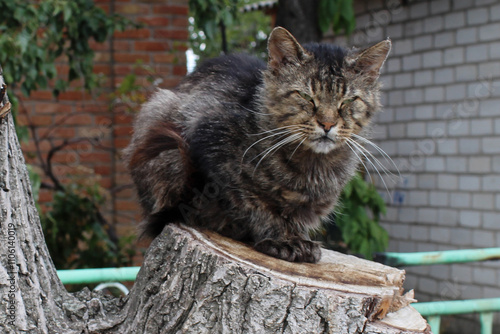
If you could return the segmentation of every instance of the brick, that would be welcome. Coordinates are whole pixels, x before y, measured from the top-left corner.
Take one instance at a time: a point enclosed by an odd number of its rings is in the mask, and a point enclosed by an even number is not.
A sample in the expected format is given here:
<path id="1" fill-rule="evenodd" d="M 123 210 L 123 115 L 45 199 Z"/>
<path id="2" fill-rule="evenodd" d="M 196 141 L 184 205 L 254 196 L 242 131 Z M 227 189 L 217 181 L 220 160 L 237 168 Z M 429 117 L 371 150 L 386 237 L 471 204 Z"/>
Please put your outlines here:
<path id="1" fill-rule="evenodd" d="M 486 100 L 480 101 L 479 106 L 479 111 L 481 116 L 498 116 L 500 113 L 500 99 L 490 99 Z"/>
<path id="2" fill-rule="evenodd" d="M 150 9 L 150 5 L 140 4 L 121 4 L 117 3 L 116 5 L 115 3 L 115 11 L 118 13 L 128 15 L 145 14 L 149 14 Z"/>
<path id="3" fill-rule="evenodd" d="M 446 100 L 449 101 L 455 101 L 462 100 L 467 97 L 466 96 L 466 85 L 464 84 L 454 84 L 456 85 L 451 85 L 446 87 Z"/>
<path id="4" fill-rule="evenodd" d="M 440 67 L 442 65 L 443 59 L 443 55 L 442 51 L 431 51 L 423 54 L 423 61 L 422 63 L 424 68 Z"/>
<path id="5" fill-rule="evenodd" d="M 478 29 L 475 27 L 471 28 L 465 28 L 457 30 L 456 36 L 456 40 L 457 44 L 471 44 L 476 43 L 476 42 L 478 38 Z"/>
<path id="6" fill-rule="evenodd" d="M 444 20 L 445 18 L 445 28 L 448 29 L 454 29 L 462 27 L 465 25 L 465 16 L 464 12 L 451 12 L 453 13 L 446 14 Z"/>
<path id="7" fill-rule="evenodd" d="M 134 44 L 134 49 L 137 51 L 166 51 L 170 50 L 170 48 L 169 44 L 165 42 L 147 41 L 136 41 Z"/>
<path id="8" fill-rule="evenodd" d="M 500 153 L 500 137 L 492 137 L 488 138 L 483 138 L 482 140 L 482 144 L 483 152 L 487 153 Z"/>
<path id="9" fill-rule="evenodd" d="M 422 62 L 421 55 L 417 54 L 416 55 L 412 55 L 404 56 L 403 59 L 403 69 L 406 71 L 418 69 L 420 69 L 422 65 L 421 64 Z"/>
<path id="10" fill-rule="evenodd" d="M 422 2 L 424 3 L 415 3 L 411 4 L 409 9 L 410 13 L 410 18 L 421 18 L 427 16 L 429 12 L 429 7 L 427 2 Z"/>
<path id="11" fill-rule="evenodd" d="M 484 61 L 488 59 L 489 47 L 487 44 L 482 44 L 480 45 L 472 45 L 467 47 L 465 53 L 466 51 L 466 61 L 469 63 L 476 62 L 480 62 Z"/>
<path id="12" fill-rule="evenodd" d="M 495 238 L 494 234 L 488 231 L 475 230 L 471 233 L 473 233 L 472 242 L 474 246 L 483 248 L 494 247 L 496 246 L 495 242 Z M 495 283 L 498 284 L 498 282 Z"/>
<path id="13" fill-rule="evenodd" d="M 425 101 L 428 102 L 434 102 L 443 101 L 444 99 L 444 88 L 442 87 L 430 87 L 425 89 Z"/>
<path id="14" fill-rule="evenodd" d="M 437 14 L 444 13 L 450 11 L 450 4 L 449 0 L 439 0 L 435 1 L 432 1 L 430 4 L 430 10 L 431 14 Z"/>
<path id="15" fill-rule="evenodd" d="M 184 29 L 180 30 L 160 29 L 156 30 L 155 29 L 154 37 L 157 39 L 163 38 L 167 39 L 182 40 L 187 40 L 189 36 L 188 35 L 188 31 Z"/>
<path id="16" fill-rule="evenodd" d="M 438 215 L 439 211 L 437 209 L 431 208 L 419 208 L 418 211 L 418 222 L 421 223 L 430 224 L 434 225 L 438 224 Z M 427 201 L 427 196 L 425 198 Z M 421 204 L 424 205 L 428 205 L 426 204 Z M 429 230 L 432 231 L 432 229 Z"/>
<path id="17" fill-rule="evenodd" d="M 490 120 L 477 119 L 475 120 L 471 120 L 471 134 L 474 135 L 485 135 L 492 134 L 493 130 L 493 122 Z"/>
<path id="18" fill-rule="evenodd" d="M 464 210 L 460 212 L 460 225 L 469 228 L 479 228 L 481 225 L 481 213 L 478 211 Z"/>
<path id="19" fill-rule="evenodd" d="M 443 174 L 438 177 L 438 189 L 450 190 L 454 190 L 458 189 L 458 177 L 454 175 L 444 174 Z"/>
<path id="20" fill-rule="evenodd" d="M 58 99 L 61 101 L 77 101 L 88 100 L 92 100 L 92 96 L 87 92 L 86 92 L 82 90 L 80 91 L 69 91 L 63 92 L 59 94 Z"/>
<path id="21" fill-rule="evenodd" d="M 499 21 L 500 19 L 500 5 L 495 5 L 490 8 L 490 19 L 493 21 Z"/>
<path id="22" fill-rule="evenodd" d="M 186 28 L 189 26 L 189 22 L 187 17 L 176 17 L 172 19 L 172 26 L 177 27 L 182 27 Z"/>
<path id="23" fill-rule="evenodd" d="M 468 163 L 468 171 L 471 173 L 486 173 L 491 172 L 491 158 L 487 157 L 470 157 Z"/>
<path id="24" fill-rule="evenodd" d="M 409 89 L 404 92 L 404 103 L 407 104 L 421 104 L 424 99 L 424 93 L 423 89 Z"/>
<path id="25" fill-rule="evenodd" d="M 154 5 L 153 9 L 152 11 L 156 14 L 162 14 L 183 15 L 188 15 L 189 9 L 188 11 L 188 6 L 181 6 L 161 5 Z"/>
<path id="26" fill-rule="evenodd" d="M 475 138 L 462 138 L 460 139 L 459 140 L 459 152 L 462 154 L 474 154 L 479 152 L 480 146 L 480 140 Z"/>
<path id="27" fill-rule="evenodd" d="M 432 84 L 433 82 L 433 73 L 431 70 L 427 70 L 425 71 L 419 71 L 414 74 L 414 85 L 419 86 Z"/>
<path id="28" fill-rule="evenodd" d="M 482 188 L 485 192 L 486 191 L 498 192 L 500 188 L 500 176 L 492 175 L 488 175 L 490 176 L 484 176 L 482 179 Z M 500 226 L 500 221 L 499 224 Z"/>
<path id="29" fill-rule="evenodd" d="M 407 87 L 411 86 L 413 81 L 413 77 L 411 73 L 404 73 L 402 74 L 396 74 L 394 77 L 394 79 L 396 87 L 401 88 Z"/>
<path id="30" fill-rule="evenodd" d="M 475 269 L 473 272 L 473 277 L 474 283 L 482 285 L 488 285 L 497 286 L 498 282 L 496 272 L 494 269 L 486 268 L 482 268 L 480 267 Z"/>
<path id="31" fill-rule="evenodd" d="M 494 202 L 494 195 L 492 194 L 473 194 L 472 199 L 472 204 L 473 208 L 478 209 L 489 210 L 493 210 L 495 205 Z"/>
<path id="32" fill-rule="evenodd" d="M 446 207 L 448 204 L 448 194 L 447 192 L 439 191 L 430 191 L 429 196 L 430 206 L 439 207 Z M 438 213 L 438 219 L 440 222 L 439 215 L 439 210 Z M 435 188 L 435 184 L 434 182 L 433 188 Z"/>
<path id="33" fill-rule="evenodd" d="M 91 125 L 92 123 L 92 118 L 90 115 L 80 114 L 76 114 L 75 112 L 75 114 L 67 116 L 66 115 L 62 116 L 56 116 L 55 121 L 57 124 L 74 125 Z"/>
<path id="34" fill-rule="evenodd" d="M 494 40 L 498 39 L 498 33 L 500 30 L 500 23 L 493 23 L 495 24 L 490 24 L 481 26 L 479 29 L 479 40 L 483 41 L 487 41 Z"/>
<path id="35" fill-rule="evenodd" d="M 114 60 L 118 63 L 136 63 L 139 61 L 148 62 L 149 60 L 149 55 L 145 53 L 132 53 L 134 54 L 128 53 L 118 53 L 118 52 L 113 55 L 114 56 Z"/>
<path id="36" fill-rule="evenodd" d="M 478 8 L 476 9 L 472 9 L 467 11 L 467 24 L 470 25 L 484 24 L 484 23 L 488 22 L 489 12 L 488 14 L 488 9 L 484 8 Z"/>
<path id="37" fill-rule="evenodd" d="M 48 103 L 40 102 L 35 104 L 34 109 L 35 113 L 40 113 L 44 114 L 49 113 L 67 113 L 72 111 L 72 106 L 70 105 L 65 104 L 61 103 Z"/>
<path id="38" fill-rule="evenodd" d="M 455 32 L 442 32 L 444 33 L 439 33 L 434 35 L 434 45 L 436 48 L 440 48 L 447 47 L 454 45 L 455 37 Z"/>
<path id="39" fill-rule="evenodd" d="M 52 125 L 53 120 L 52 116 L 48 115 L 32 115 L 34 116 L 30 116 L 29 120 L 32 125 L 37 126 L 47 126 Z"/>
<path id="40" fill-rule="evenodd" d="M 500 223 L 498 219 L 498 213 L 494 212 L 494 213 L 485 212 L 482 214 L 483 220 L 482 218 L 483 224 L 483 228 L 488 229 L 496 230 L 500 230 Z"/>
<path id="41" fill-rule="evenodd" d="M 458 220 L 458 213 L 456 210 L 445 208 L 447 209 L 439 209 L 439 219 L 440 225 L 443 225 L 454 226 L 457 224 Z M 453 240 L 453 235 L 452 238 Z"/>
<path id="42" fill-rule="evenodd" d="M 462 47 L 458 47 L 454 48 L 450 48 L 445 50 L 444 55 L 444 64 L 447 65 L 459 64 L 464 62 L 464 48 Z"/>
<path id="43" fill-rule="evenodd" d="M 475 65 L 464 65 L 460 66 L 455 67 L 455 76 L 457 81 L 467 81 L 476 80 L 477 78 L 477 69 Z"/>
<path id="44" fill-rule="evenodd" d="M 454 82 L 454 73 L 453 69 L 449 68 L 442 68 L 444 69 L 439 68 L 434 71 L 434 82 L 437 84 L 449 83 Z"/>
<path id="45" fill-rule="evenodd" d="M 433 33 L 439 31 L 443 29 L 443 21 L 441 16 L 433 16 L 424 19 L 424 32 L 429 33 Z"/>
<path id="46" fill-rule="evenodd" d="M 403 91 L 397 90 L 398 91 L 393 91 L 389 93 L 389 101 L 390 105 L 395 106 L 404 104 L 403 103 Z"/>
<path id="47" fill-rule="evenodd" d="M 434 117 L 434 107 L 431 105 L 420 105 L 415 107 L 415 115 L 416 119 L 430 119 Z"/>
<path id="48" fill-rule="evenodd" d="M 425 131 L 426 127 L 425 123 L 421 122 L 411 122 L 413 123 L 408 123 L 407 128 L 407 136 L 411 138 L 425 137 L 426 136 L 426 132 Z"/>
<path id="49" fill-rule="evenodd" d="M 470 208 L 471 202 L 471 195 L 468 193 L 459 192 L 455 192 L 450 194 L 450 206 L 453 208 L 461 208 L 465 209 Z"/>
<path id="50" fill-rule="evenodd" d="M 137 19 L 138 22 L 143 23 L 147 26 L 150 27 L 167 26 L 171 23 L 171 19 L 163 16 L 145 16 Z"/>
<path id="51" fill-rule="evenodd" d="M 141 29 L 137 29 L 121 31 L 117 31 L 114 33 L 114 37 L 118 39 L 141 39 L 148 38 L 152 35 L 149 29 L 143 29 L 145 28 Z"/>

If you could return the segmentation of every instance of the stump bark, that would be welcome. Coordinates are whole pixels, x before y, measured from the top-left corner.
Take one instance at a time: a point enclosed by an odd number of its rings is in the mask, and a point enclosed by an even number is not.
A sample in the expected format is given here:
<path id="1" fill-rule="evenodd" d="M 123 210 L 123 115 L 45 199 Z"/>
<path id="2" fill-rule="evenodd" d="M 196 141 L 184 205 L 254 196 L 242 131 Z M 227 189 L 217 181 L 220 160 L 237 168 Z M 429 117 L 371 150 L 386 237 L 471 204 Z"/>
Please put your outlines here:
<path id="1" fill-rule="evenodd" d="M 151 245 L 133 288 L 126 298 L 116 298 L 86 289 L 74 294 L 68 293 L 58 278 L 44 241 L 39 219 L 32 197 L 28 175 L 16 135 L 11 116 L 0 119 L 0 333 L 251 333 L 409 333 L 431 333 L 427 324 L 410 305 L 412 295 L 402 295 L 403 271 L 325 250 L 319 264 L 293 264 L 266 256 L 243 244 L 222 237 L 212 232 L 202 232 L 179 225 L 169 225 Z M 4 81 L 0 74 L 0 87 Z M 0 107 L 7 103 L 6 97 Z"/>

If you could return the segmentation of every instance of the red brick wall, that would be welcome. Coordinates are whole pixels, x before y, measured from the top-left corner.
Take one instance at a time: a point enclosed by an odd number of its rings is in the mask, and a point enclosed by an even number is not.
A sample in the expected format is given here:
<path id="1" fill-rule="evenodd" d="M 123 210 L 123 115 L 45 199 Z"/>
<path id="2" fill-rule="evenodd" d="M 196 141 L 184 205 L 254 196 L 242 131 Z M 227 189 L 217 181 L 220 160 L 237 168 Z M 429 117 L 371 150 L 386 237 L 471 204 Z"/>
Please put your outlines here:
<path id="1" fill-rule="evenodd" d="M 156 77 L 162 79 L 159 87 L 170 88 L 176 85 L 186 72 L 185 50 L 187 49 L 188 29 L 188 0 L 94 0 L 97 4 L 109 13 L 121 14 L 137 22 L 143 23 L 143 28 L 114 33 L 114 38 L 102 44 L 92 43 L 95 54 L 95 64 L 94 71 L 102 75 L 102 86 L 90 94 L 81 89 L 82 82 L 74 82 L 68 91 L 60 94 L 57 101 L 49 90 L 33 92 L 29 98 L 22 99 L 19 123 L 34 125 L 40 143 L 39 149 L 44 159 L 52 148 L 68 140 L 80 137 L 92 138 L 92 140 L 74 143 L 55 154 L 52 160 L 54 173 L 65 182 L 73 175 L 79 175 L 82 180 L 89 183 L 98 182 L 106 191 L 108 199 L 105 211 L 106 217 L 115 224 L 120 234 L 132 232 L 139 218 L 139 211 L 133 189 L 129 187 L 130 181 L 120 157 L 120 151 L 128 144 L 132 129 L 131 124 L 136 110 L 131 111 L 124 105 L 117 104 L 112 107 L 110 94 L 122 81 L 127 74 L 135 73 L 141 86 L 140 93 L 152 90 L 152 85 L 146 78 L 150 72 L 136 66 L 136 61 L 140 60 L 154 72 Z M 27 161 L 35 165 L 39 164 L 34 143 L 31 139 L 23 147 Z M 40 192 L 40 203 L 46 203 L 51 200 L 52 192 L 43 188 Z M 63 75 L 67 74 L 67 66 L 62 62 L 57 66 Z M 43 182 L 52 183 L 46 177 Z"/>

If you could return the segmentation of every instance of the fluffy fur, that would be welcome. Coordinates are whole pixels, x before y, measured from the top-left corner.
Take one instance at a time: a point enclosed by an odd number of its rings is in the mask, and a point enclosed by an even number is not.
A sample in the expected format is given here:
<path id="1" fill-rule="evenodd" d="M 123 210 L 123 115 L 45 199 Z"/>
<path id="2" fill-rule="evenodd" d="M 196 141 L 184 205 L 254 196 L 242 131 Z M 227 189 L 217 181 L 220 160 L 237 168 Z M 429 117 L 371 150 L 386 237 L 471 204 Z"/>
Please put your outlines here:
<path id="1" fill-rule="evenodd" d="M 364 51 L 348 50 L 336 46 L 321 44 L 300 45 L 289 32 L 282 28 L 275 28 L 268 41 L 269 59 L 267 64 L 255 58 L 244 55 L 230 55 L 207 61 L 183 81 L 175 91 L 159 90 L 143 107 L 136 120 L 133 138 L 125 154 L 145 215 L 144 232 L 153 236 L 160 233 L 165 224 L 177 221 L 214 230 L 232 238 L 251 243 L 259 251 L 287 261 L 317 262 L 321 255 L 319 245 L 309 239 L 309 235 L 332 210 L 342 189 L 355 172 L 358 164 L 356 135 L 365 137 L 371 117 L 379 108 L 379 89 L 377 81 L 380 69 L 390 49 L 390 41 L 383 41 Z"/>

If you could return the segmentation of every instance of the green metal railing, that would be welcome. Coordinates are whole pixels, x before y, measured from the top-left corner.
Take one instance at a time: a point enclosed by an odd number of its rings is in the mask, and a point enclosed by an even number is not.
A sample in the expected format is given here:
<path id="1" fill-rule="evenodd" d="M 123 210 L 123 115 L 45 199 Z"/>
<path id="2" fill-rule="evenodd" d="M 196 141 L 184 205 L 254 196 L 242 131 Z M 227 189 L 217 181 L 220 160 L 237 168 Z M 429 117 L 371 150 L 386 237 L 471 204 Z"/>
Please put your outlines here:
<path id="1" fill-rule="evenodd" d="M 140 268 L 141 267 L 123 267 L 121 268 L 105 268 L 85 269 L 63 270 L 57 270 L 58 275 L 63 284 L 84 284 L 89 283 L 112 282 L 135 281 Z"/>
<path id="2" fill-rule="evenodd" d="M 446 315 L 452 315 L 472 313 L 479 313 L 481 328 L 481 334 L 491 334 L 493 327 L 493 316 L 494 312 L 500 312 L 500 298 L 489 298 L 485 299 L 462 300 L 450 301 L 441 301 L 417 303 L 411 305 L 423 316 L 426 317 L 433 333 L 438 334 L 440 329 L 441 316 Z M 390 252 L 377 254 L 374 260 L 388 265 L 396 267 L 424 265 L 449 264 L 493 260 L 500 260 L 500 248 L 486 248 L 482 249 L 456 250 L 436 252 L 394 253 Z"/>

